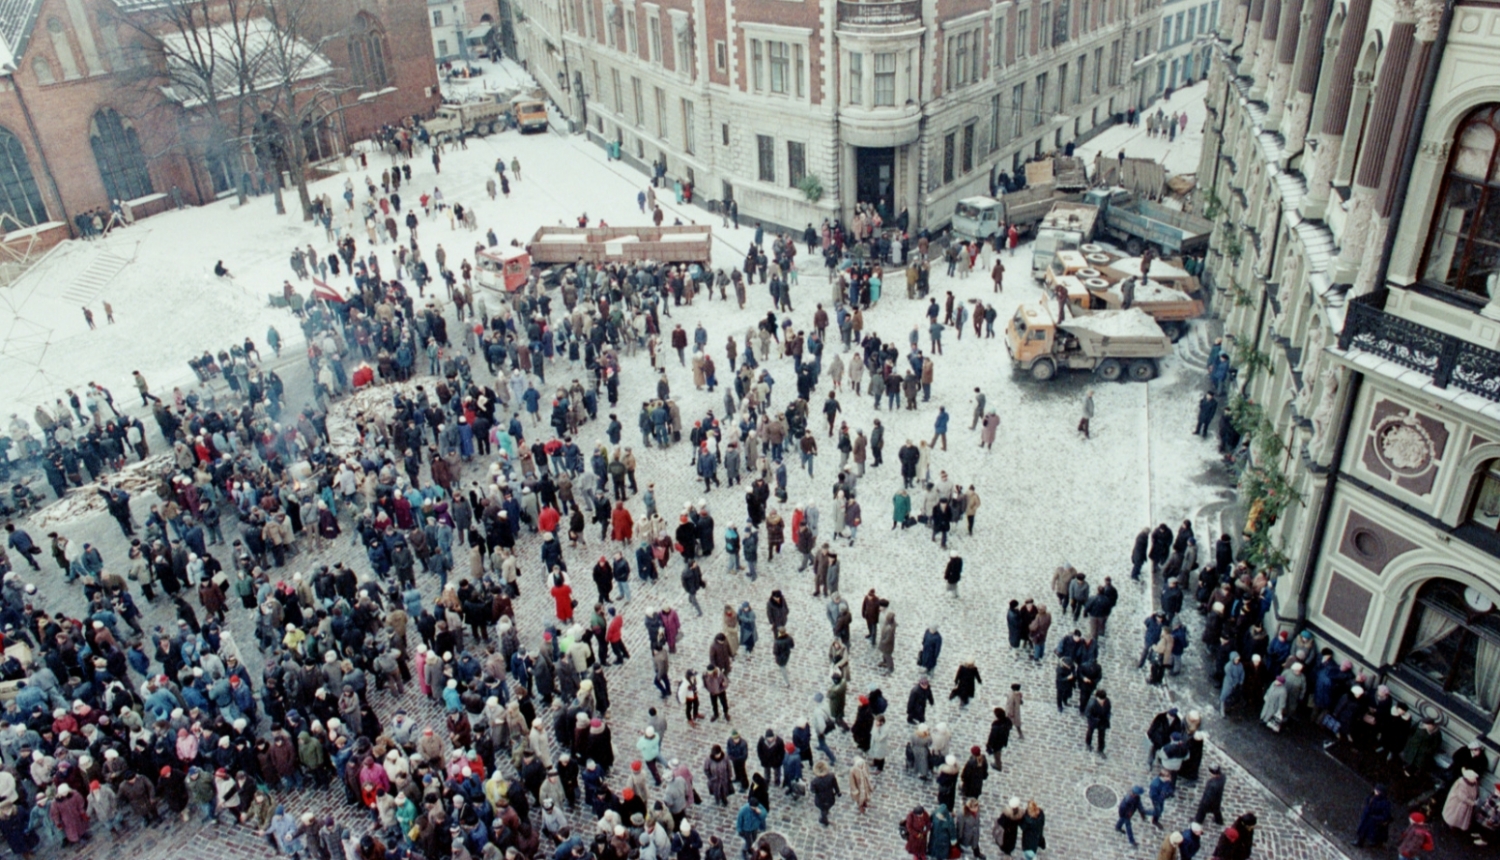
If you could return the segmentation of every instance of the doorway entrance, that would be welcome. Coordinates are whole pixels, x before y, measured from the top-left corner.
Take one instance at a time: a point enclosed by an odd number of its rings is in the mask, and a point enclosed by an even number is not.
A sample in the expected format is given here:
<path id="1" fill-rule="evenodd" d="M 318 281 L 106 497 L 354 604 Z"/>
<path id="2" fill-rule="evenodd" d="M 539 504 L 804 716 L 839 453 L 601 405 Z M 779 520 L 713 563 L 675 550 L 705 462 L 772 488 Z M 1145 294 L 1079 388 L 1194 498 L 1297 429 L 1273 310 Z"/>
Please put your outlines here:
<path id="1" fill-rule="evenodd" d="M 856 202 L 876 205 L 883 219 L 892 218 L 895 154 L 895 148 L 873 148 L 855 147 L 856 184 Z"/>

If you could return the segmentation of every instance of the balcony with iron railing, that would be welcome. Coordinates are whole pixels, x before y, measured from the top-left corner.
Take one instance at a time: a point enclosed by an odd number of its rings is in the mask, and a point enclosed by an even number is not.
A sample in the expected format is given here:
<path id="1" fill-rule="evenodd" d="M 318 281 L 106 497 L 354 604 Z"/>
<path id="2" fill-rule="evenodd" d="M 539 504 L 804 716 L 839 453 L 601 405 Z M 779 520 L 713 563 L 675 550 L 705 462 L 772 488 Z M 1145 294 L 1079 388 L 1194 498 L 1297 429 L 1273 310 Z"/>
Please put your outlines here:
<path id="1" fill-rule="evenodd" d="M 1380 290 L 1352 299 L 1348 304 L 1345 323 L 1339 338 L 1340 350 L 1354 348 L 1384 358 L 1408 368 L 1431 376 L 1433 385 L 1441 390 L 1452 386 L 1492 401 L 1500 401 L 1500 352 L 1427 327 L 1413 321 L 1387 313 L 1384 309 L 1388 290 Z"/>
<path id="2" fill-rule="evenodd" d="M 922 7 L 921 0 L 895 0 L 895 2 L 853 2 L 853 0 L 838 0 L 838 24 L 866 27 L 884 27 L 920 23 L 922 15 Z"/>

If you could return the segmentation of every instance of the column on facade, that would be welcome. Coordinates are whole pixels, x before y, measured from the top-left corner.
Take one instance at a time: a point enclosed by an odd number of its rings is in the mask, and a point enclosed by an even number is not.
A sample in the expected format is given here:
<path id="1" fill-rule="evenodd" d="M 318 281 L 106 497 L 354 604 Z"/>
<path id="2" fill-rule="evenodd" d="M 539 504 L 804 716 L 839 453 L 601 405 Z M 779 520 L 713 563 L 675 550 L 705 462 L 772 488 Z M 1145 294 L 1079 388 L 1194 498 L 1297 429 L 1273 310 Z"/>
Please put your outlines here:
<path id="1" fill-rule="evenodd" d="M 1293 66 L 1296 56 L 1300 29 L 1305 23 L 1302 13 L 1303 0 L 1286 0 L 1282 11 L 1268 103 L 1268 110 L 1265 125 L 1269 128 L 1278 127 L 1284 114 L 1293 74 Z"/>
<path id="2" fill-rule="evenodd" d="M 1244 37 L 1243 30 L 1247 22 L 1250 0 L 1241 0 L 1232 4 L 1226 1 L 1221 4 L 1217 32 L 1231 45 L 1240 44 Z"/>
<path id="3" fill-rule="evenodd" d="M 1256 52 L 1259 46 L 1262 22 L 1265 10 L 1265 0 L 1251 0 L 1244 35 L 1244 39 L 1241 49 L 1241 60 L 1238 67 L 1238 74 L 1249 75 L 1253 70 Z"/>
<path id="4" fill-rule="evenodd" d="M 1376 253 L 1379 243 L 1369 241 L 1376 231 L 1377 197 L 1386 173 L 1398 169 L 1400 163 L 1390 164 L 1387 153 L 1404 89 L 1408 88 L 1405 77 L 1415 42 L 1415 12 L 1413 0 L 1398 0 L 1388 43 L 1380 62 L 1374 95 L 1358 159 L 1348 218 L 1340 240 L 1341 252 L 1333 283 L 1352 283 L 1367 252 Z"/>
<path id="5" fill-rule="evenodd" d="M 1303 8 L 1301 31 L 1298 35 L 1293 75 L 1294 85 L 1287 112 L 1283 118 L 1282 131 L 1285 142 L 1284 150 L 1288 158 L 1302 151 L 1310 119 L 1314 92 L 1325 48 L 1325 37 L 1333 0 L 1310 0 Z"/>
<path id="6" fill-rule="evenodd" d="M 1335 57 L 1328 88 L 1328 102 L 1316 140 L 1317 150 L 1306 195 L 1300 211 L 1303 216 L 1312 219 L 1321 219 L 1331 194 L 1331 182 L 1335 171 L 1352 100 L 1354 79 L 1368 24 L 1372 0 L 1349 0 L 1338 52 Z"/>
<path id="7" fill-rule="evenodd" d="M 1368 246 L 1372 251 L 1377 244 L 1382 244 L 1391 225 L 1390 220 L 1397 190 L 1402 180 L 1400 172 L 1412 127 L 1415 120 L 1421 85 L 1430 63 L 1442 10 L 1441 0 L 1418 0 L 1415 11 L 1416 21 L 1413 27 L 1413 41 L 1402 77 L 1403 82 L 1391 132 L 1385 146 L 1384 167 L 1380 174 L 1374 208 L 1374 221 Z M 1361 295 L 1372 290 L 1380 261 L 1378 254 L 1366 253 L 1360 263 L 1359 272 L 1354 281 L 1354 295 Z"/>
<path id="8" fill-rule="evenodd" d="M 1277 46 L 1282 0 L 1266 0 L 1258 45 L 1251 75 L 1253 80 L 1249 93 L 1251 100 L 1260 100 L 1265 96 Z"/>

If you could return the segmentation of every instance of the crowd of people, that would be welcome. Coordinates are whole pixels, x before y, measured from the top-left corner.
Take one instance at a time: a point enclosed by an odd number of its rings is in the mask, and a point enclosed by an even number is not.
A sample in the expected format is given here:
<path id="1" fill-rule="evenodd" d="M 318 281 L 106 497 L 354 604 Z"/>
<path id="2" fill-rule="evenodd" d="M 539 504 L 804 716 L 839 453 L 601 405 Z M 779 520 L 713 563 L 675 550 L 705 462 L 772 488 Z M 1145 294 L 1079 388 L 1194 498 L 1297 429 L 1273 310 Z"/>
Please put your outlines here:
<path id="1" fill-rule="evenodd" d="M 318 860 L 382 860 L 387 857 L 721 860 L 796 857 L 768 837 L 770 808 L 808 801 L 823 826 L 841 802 L 864 814 L 894 755 L 908 777 L 933 784 L 932 802 L 913 808 L 897 824 L 912 858 L 1003 855 L 1034 859 L 1047 846 L 1046 812 L 1036 797 L 1010 797 L 985 813 L 985 782 L 1001 771 L 1011 735 L 1025 738 L 1022 683 L 1010 683 L 985 736 L 966 743 L 930 710 L 940 665 L 953 668 L 949 699 L 964 710 L 985 683 L 975 657 L 943 663 L 939 625 L 927 626 L 914 650 L 922 673 L 906 696 L 905 728 L 895 728 L 879 678 L 891 676 L 899 640 L 897 614 L 919 612 L 871 589 L 859 601 L 867 646 L 882 675 L 856 686 L 852 602 L 841 590 L 840 547 L 857 545 L 868 470 L 884 466 L 885 426 L 847 417 L 840 396 L 867 396 L 890 411 L 929 403 L 944 334 L 995 320 L 981 302 L 970 318 L 951 292 L 918 308 L 904 352 L 900 342 L 866 330 L 862 313 L 880 299 L 882 267 L 858 260 L 839 225 L 814 238 L 833 256 L 831 314 L 819 302 L 805 329 L 790 316 L 797 286 L 796 243 L 758 231 L 743 268 L 708 273 L 655 264 L 578 265 L 553 294 L 536 277 L 492 308 L 447 276 L 447 297 L 426 295 L 417 227 L 451 209 L 436 195 L 408 213 L 406 241 L 372 232 L 362 257 L 355 237 L 332 227 L 333 201 L 322 200 L 336 255 L 296 252 L 291 267 L 300 279 L 342 263 L 354 281 L 341 300 L 309 301 L 300 317 L 317 403 L 286 413 L 278 381 L 251 341 L 198 361 L 200 385 L 165 402 L 136 376 L 169 453 L 153 485 L 156 502 L 135 498 L 106 480 L 128 445 L 143 460 L 149 454 L 143 424 L 114 407 L 113 396 L 93 386 L 68 412 L 88 433 L 122 442 L 101 460 L 97 492 L 130 544 L 123 558 L 72 544 L 60 528 L 39 541 L 15 522 L 7 526 L 0 624 L 34 659 L 0 664 L 17 695 L 6 706 L 0 736 L 0 834 L 21 855 L 170 817 L 242 824 L 277 850 Z M 1274 594 L 1264 573 L 1235 560 L 1227 536 L 1200 560 L 1191 524 L 1143 531 L 1132 550 L 1133 580 L 1148 564 L 1166 586 L 1146 623 L 1140 665 L 1149 683 L 1167 683 L 1189 650 L 1182 591 L 1195 575 L 1206 664 L 1223 709 L 1257 712 L 1270 728 L 1304 716 L 1300 666 L 1317 665 L 1311 704 L 1361 733 L 1359 713 L 1339 709 L 1364 695 L 1352 674 L 1346 687 L 1306 634 L 1265 636 L 1263 616 Z M 1057 707 L 1105 757 L 1114 710 L 1098 654 L 1120 594 L 1108 575 L 1095 582 L 1072 566 L 1059 566 L 1050 599 L 1010 600 L 1005 637 L 1017 661 L 1050 661 Z M 890 529 L 926 538 L 955 600 L 981 500 L 975 485 L 930 464 L 934 447 L 949 448 L 950 404 L 937 403 L 932 435 L 897 445 Z M 1144 730 L 1149 786 L 1131 786 L 1120 803 L 1117 828 L 1135 842 L 1132 820 L 1157 826 L 1182 784 L 1200 780 L 1206 738 L 1199 713 L 1160 712 Z M 678 460 L 703 483 L 702 497 L 679 514 L 660 506 L 618 414 L 623 360 L 644 349 L 655 377 L 655 396 L 640 401 L 636 427 L 642 447 Z M 1258 818 L 1244 810 L 1223 827 L 1225 774 L 1209 766 L 1192 824 L 1164 834 L 1158 860 L 1251 857 Z M 735 669 L 762 644 L 805 716 L 747 738 L 729 724 Z M 743 308 L 756 275 L 776 308 L 714 350 L 702 324 L 691 332 L 667 319 L 702 292 Z M 729 598 L 706 622 L 701 599 L 716 565 L 733 595 L 736 577 L 792 570 L 782 548 L 794 548 L 798 574 L 771 593 L 762 614 L 747 600 Z M 661 705 L 635 716 L 610 708 L 616 671 L 634 656 L 647 656 Z M 21 571 L 49 553 L 87 610 L 52 613 Z M 369 824 L 349 828 L 331 816 L 285 810 L 286 793 L 307 788 L 339 793 Z M 383 406 L 350 414 L 354 437 L 335 444 L 327 412 L 350 390 L 389 387 Z M 716 393 L 724 357 L 723 406 L 686 414 L 669 381 L 670 347 L 698 389 Z M 790 582 L 807 583 L 829 630 L 810 643 L 792 638 Z M 704 750 L 676 741 L 668 719 L 668 698 L 695 730 L 706 692 L 713 724 L 724 719 L 723 739 Z M 965 444 L 987 451 L 1001 419 L 976 387 Z M 364 222 L 379 221 L 410 163 L 368 183 Z M 828 672 L 809 690 L 787 668 L 797 647 L 827 651 Z M 80 434 L 67 414 L 49 417 L 43 450 L 78 448 Z M 715 805 L 738 809 L 732 834 L 704 826 L 702 786 Z M 830 494 L 793 503 L 788 463 Z M 900 254 L 926 272 L 936 262 L 924 237 Z M 846 731 L 860 755 L 841 766 L 828 739 Z M 946 262 L 989 269 L 990 251 L 972 247 Z M 649 655 L 631 655 L 626 625 L 643 625 Z M 673 578 L 697 615 L 687 622 L 671 607 Z M 325 553 L 351 542 L 361 548 L 357 560 L 323 563 Z M 541 587 L 546 611 L 523 611 L 525 589 Z M 853 235 L 871 243 L 880 221 L 869 211 Z M 374 248 L 396 241 L 394 267 L 383 273 Z M 794 389 L 778 391 L 772 371 L 788 367 Z M 236 642 L 231 627 L 248 621 L 254 642 Z M 143 610 L 175 622 L 145 628 Z M 1079 625 L 1050 642 L 1059 619 Z"/>

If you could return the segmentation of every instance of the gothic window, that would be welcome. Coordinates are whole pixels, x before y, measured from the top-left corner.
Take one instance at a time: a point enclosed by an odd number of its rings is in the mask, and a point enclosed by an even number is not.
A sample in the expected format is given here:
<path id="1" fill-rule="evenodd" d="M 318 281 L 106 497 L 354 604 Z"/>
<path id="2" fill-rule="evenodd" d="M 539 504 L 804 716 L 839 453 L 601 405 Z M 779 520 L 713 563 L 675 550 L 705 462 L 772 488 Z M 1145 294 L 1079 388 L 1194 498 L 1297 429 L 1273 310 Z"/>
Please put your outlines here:
<path id="1" fill-rule="evenodd" d="M 136 130 L 113 109 L 104 109 L 95 114 L 90 124 L 90 142 L 109 200 L 129 200 L 152 193 L 152 183 Z"/>
<path id="2" fill-rule="evenodd" d="M 1460 127 L 1454 141 L 1427 245 L 1423 276 L 1427 280 L 1471 296 L 1494 297 L 1500 284 L 1500 157 L 1500 105 L 1488 105 L 1472 113 Z"/>
<path id="3" fill-rule="evenodd" d="M 54 83 L 56 79 L 50 63 L 42 56 L 38 55 L 32 60 L 33 71 L 38 83 L 43 85 Z"/>
<path id="4" fill-rule="evenodd" d="M 20 140 L 7 129 L 0 127 L 0 213 L 11 215 L 23 226 L 30 226 L 47 221 L 47 214 L 41 195 Z M 5 223 L 2 228 L 8 230 L 14 228 L 15 224 Z"/>
<path id="5" fill-rule="evenodd" d="M 389 85 L 384 30 L 379 21 L 367 13 L 362 13 L 356 17 L 353 29 L 348 39 L 351 78 L 357 84 L 369 91 Z"/>

